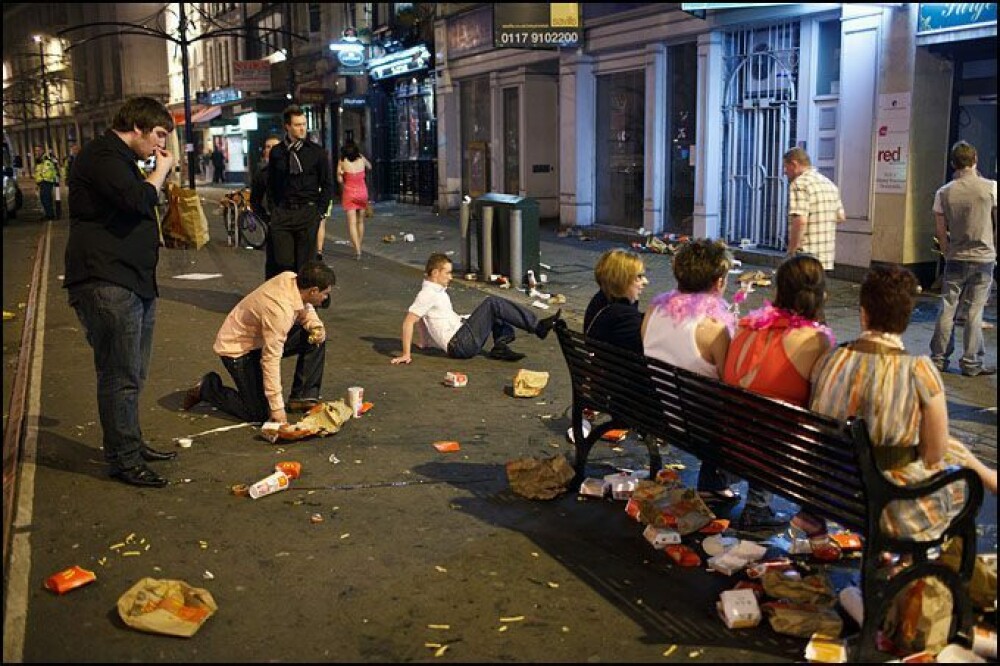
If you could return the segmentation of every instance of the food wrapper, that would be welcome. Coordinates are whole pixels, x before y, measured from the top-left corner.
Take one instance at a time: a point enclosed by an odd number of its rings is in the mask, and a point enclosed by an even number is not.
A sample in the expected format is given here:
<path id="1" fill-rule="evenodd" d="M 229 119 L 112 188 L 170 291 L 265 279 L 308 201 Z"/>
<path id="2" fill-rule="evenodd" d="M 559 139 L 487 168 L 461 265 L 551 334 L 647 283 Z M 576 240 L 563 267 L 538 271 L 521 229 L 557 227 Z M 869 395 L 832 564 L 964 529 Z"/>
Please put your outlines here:
<path id="1" fill-rule="evenodd" d="M 950 591 L 947 586 L 936 577 L 931 576 L 918 579 L 903 588 L 890 605 L 887 612 L 884 626 L 887 636 L 899 650 L 906 652 L 914 652 L 926 650 L 936 653 L 947 645 L 952 616 L 952 600 Z"/>
<path id="2" fill-rule="evenodd" d="M 703 534 L 713 535 L 722 533 L 730 526 L 730 520 L 726 519 L 715 518 L 698 531 Z"/>
<path id="3" fill-rule="evenodd" d="M 650 525 L 644 529 L 643 534 L 644 538 L 652 544 L 654 548 L 658 550 L 663 549 L 667 546 L 681 543 L 681 535 L 675 530 L 667 528 L 660 528 Z"/>
<path id="4" fill-rule="evenodd" d="M 645 524 L 660 528 L 667 528 L 676 529 L 678 521 L 671 511 L 669 504 L 665 497 L 647 502 L 643 502 L 641 506 L 640 521 Z"/>
<path id="5" fill-rule="evenodd" d="M 830 538 L 838 544 L 843 552 L 849 552 L 861 550 L 864 545 L 860 536 L 854 533 L 848 532 L 844 532 L 830 535 Z"/>
<path id="6" fill-rule="evenodd" d="M 353 411 L 346 403 L 344 399 L 333 401 L 321 402 L 311 408 L 304 417 L 295 425 L 300 429 L 312 430 L 314 435 L 326 436 L 337 433 L 341 428 L 353 415 Z"/>
<path id="7" fill-rule="evenodd" d="M 460 450 L 460 443 L 456 441 L 438 441 L 433 443 L 433 445 L 438 451 L 443 453 L 450 452 L 456 452 Z"/>
<path id="8" fill-rule="evenodd" d="M 797 575 L 797 571 L 793 567 L 792 561 L 787 558 L 781 558 L 777 559 L 756 563 L 747 567 L 747 574 L 750 579 L 761 579 L 767 571 L 774 569 L 774 570 L 789 571 L 786 575 Z"/>
<path id="9" fill-rule="evenodd" d="M 548 383 L 550 374 L 547 372 L 540 372 L 520 369 L 515 376 L 513 380 L 513 392 L 515 397 L 536 397 L 540 395 Z"/>
<path id="10" fill-rule="evenodd" d="M 762 581 L 765 592 L 772 598 L 789 600 L 797 603 L 828 607 L 832 607 L 836 602 L 836 595 L 832 585 L 825 574 L 819 574 L 803 577 L 797 575 L 787 575 L 785 571 L 774 569 L 764 572 Z"/>
<path id="11" fill-rule="evenodd" d="M 669 468 L 665 468 L 657 471 L 655 478 L 655 482 L 669 487 L 681 484 L 680 483 L 680 477 L 676 470 Z"/>
<path id="12" fill-rule="evenodd" d="M 459 372 L 450 371 L 445 374 L 444 384 L 451 387 L 465 387 L 468 383 L 468 378 L 466 374 Z"/>
<path id="13" fill-rule="evenodd" d="M 638 501 L 633 497 L 628 500 L 625 508 L 626 514 L 638 522 L 641 522 L 640 514 L 642 502 Z"/>
<path id="14" fill-rule="evenodd" d="M 119 598 L 117 605 L 119 615 L 125 624 L 137 630 L 183 637 L 192 637 L 208 619 L 219 608 L 210 592 L 201 588 L 194 588 L 182 580 L 156 579 L 147 577 L 142 579 Z"/>
<path id="15" fill-rule="evenodd" d="M 300 462 L 294 461 L 284 461 L 282 462 L 278 462 L 275 466 L 275 470 L 282 472 L 292 480 L 299 478 L 301 475 L 302 466 Z"/>
<path id="16" fill-rule="evenodd" d="M 641 479 L 637 481 L 631 497 L 640 501 L 653 501 L 658 499 L 663 496 L 666 490 L 662 485 L 647 479 Z"/>
<path id="17" fill-rule="evenodd" d="M 626 500 L 631 498 L 632 494 L 639 483 L 640 479 L 626 472 L 620 472 L 615 474 L 605 475 L 604 480 L 609 483 L 611 489 L 612 497 L 617 500 Z"/>
<path id="18" fill-rule="evenodd" d="M 995 607 L 997 598 L 997 553 L 992 553 L 977 555 L 969 585 L 969 594 L 973 605 L 979 609 L 990 609 Z M 943 546 L 940 562 L 957 573 L 961 563 L 961 541 L 957 539 L 949 539 Z"/>
<path id="19" fill-rule="evenodd" d="M 92 582 L 96 580 L 95 572 L 84 569 L 77 565 L 75 565 L 52 575 L 45 580 L 44 587 L 61 595 Z"/>
<path id="20" fill-rule="evenodd" d="M 842 631 L 842 619 L 834 609 L 807 604 L 799 604 L 782 601 L 765 603 L 761 605 L 769 620 L 771 627 L 775 632 L 787 635 L 808 638 L 817 633 L 832 637 L 839 637 Z"/>
<path id="21" fill-rule="evenodd" d="M 688 488 L 675 488 L 668 490 L 665 496 L 670 513 L 677 518 L 677 530 L 683 535 L 688 535 L 701 529 L 715 519 L 715 515 L 708 507 L 695 490 Z"/>
<path id="22" fill-rule="evenodd" d="M 602 435 L 601 439 L 611 442 L 619 442 L 625 439 L 629 432 L 627 429 L 612 429 L 607 431 Z"/>
<path id="23" fill-rule="evenodd" d="M 509 461 L 506 465 L 506 471 L 511 490 L 518 495 L 531 499 L 551 499 L 565 492 L 569 483 L 574 478 L 575 473 L 572 467 L 563 455 L 558 455 L 542 459 L 528 457 Z"/>
<path id="24" fill-rule="evenodd" d="M 744 569 L 747 565 L 747 560 L 732 553 L 732 550 L 708 559 L 707 565 L 709 569 L 730 576 Z"/>
<path id="25" fill-rule="evenodd" d="M 810 662 L 831 663 L 846 663 L 848 660 L 847 647 L 844 640 L 828 637 L 822 634 L 813 634 L 805 650 L 805 659 Z"/>
<path id="26" fill-rule="evenodd" d="M 701 565 L 701 558 L 688 546 L 681 544 L 672 544 L 665 547 L 664 551 L 673 562 L 683 567 L 696 567 Z"/>
<path id="27" fill-rule="evenodd" d="M 721 593 L 717 608 L 721 617 L 728 628 L 733 629 L 751 628 L 756 626 L 760 623 L 762 616 L 754 593 L 750 590 L 728 590 Z"/>

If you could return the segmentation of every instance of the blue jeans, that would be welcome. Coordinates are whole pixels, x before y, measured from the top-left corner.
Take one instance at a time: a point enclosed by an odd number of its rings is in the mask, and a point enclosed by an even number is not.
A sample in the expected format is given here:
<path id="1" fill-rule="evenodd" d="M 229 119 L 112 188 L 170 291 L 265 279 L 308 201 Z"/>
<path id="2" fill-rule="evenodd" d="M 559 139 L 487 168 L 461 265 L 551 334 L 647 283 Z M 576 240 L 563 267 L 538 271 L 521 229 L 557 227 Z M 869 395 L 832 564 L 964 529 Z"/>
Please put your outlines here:
<path id="1" fill-rule="evenodd" d="M 42 181 L 38 183 L 38 189 L 40 201 L 43 208 L 45 217 L 55 219 L 54 196 L 54 190 L 55 184 L 52 182 Z"/>
<path id="2" fill-rule="evenodd" d="M 103 433 L 103 453 L 112 474 L 141 464 L 142 433 L 139 421 L 139 397 L 148 376 L 156 311 L 156 299 L 143 299 L 127 288 L 104 281 L 92 281 L 69 288 L 69 304 L 75 310 L 92 350 L 97 379 L 97 401 Z"/>
<path id="3" fill-rule="evenodd" d="M 515 339 L 514 327 L 534 334 L 538 326 L 538 318 L 530 309 L 507 299 L 488 295 L 473 311 L 449 342 L 447 352 L 450 357 L 461 359 L 472 358 L 483 349 L 489 336 L 493 336 L 494 345 L 507 345 Z"/>
<path id="4" fill-rule="evenodd" d="M 954 347 L 954 323 L 956 312 L 961 304 L 968 312 L 964 328 L 964 352 L 958 363 L 963 371 L 974 371 L 983 367 L 985 356 L 985 347 L 982 329 L 983 312 L 991 289 L 995 262 L 975 262 L 950 260 L 946 262 L 941 288 L 941 307 L 930 346 L 932 360 L 940 366 L 947 364 Z"/>
<path id="5" fill-rule="evenodd" d="M 236 385 L 235 389 L 224 386 L 219 373 L 211 372 L 202 377 L 201 397 L 218 409 L 244 421 L 261 422 L 270 420 L 270 407 L 264 392 L 264 382 L 261 364 L 262 352 L 258 349 L 236 358 L 220 357 Z M 290 399 L 319 398 L 325 363 L 325 342 L 316 346 L 308 342 L 308 333 L 302 326 L 295 324 L 286 338 L 283 356 L 298 355 Z"/>

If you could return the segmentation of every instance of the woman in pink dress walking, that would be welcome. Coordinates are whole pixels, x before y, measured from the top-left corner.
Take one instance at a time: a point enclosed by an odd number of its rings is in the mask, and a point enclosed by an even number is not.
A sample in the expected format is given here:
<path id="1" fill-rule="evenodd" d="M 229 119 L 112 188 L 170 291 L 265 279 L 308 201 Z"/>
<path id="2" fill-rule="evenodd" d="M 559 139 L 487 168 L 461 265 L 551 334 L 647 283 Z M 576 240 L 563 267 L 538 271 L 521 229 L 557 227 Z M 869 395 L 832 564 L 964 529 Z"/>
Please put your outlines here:
<path id="1" fill-rule="evenodd" d="M 366 170 L 371 169 L 372 165 L 360 152 L 356 144 L 352 141 L 347 141 L 341 151 L 341 157 L 337 166 L 337 180 L 342 186 L 342 205 L 345 211 L 350 238 L 355 250 L 357 260 L 361 260 L 365 213 L 368 203 L 368 192 L 366 184 Z"/>

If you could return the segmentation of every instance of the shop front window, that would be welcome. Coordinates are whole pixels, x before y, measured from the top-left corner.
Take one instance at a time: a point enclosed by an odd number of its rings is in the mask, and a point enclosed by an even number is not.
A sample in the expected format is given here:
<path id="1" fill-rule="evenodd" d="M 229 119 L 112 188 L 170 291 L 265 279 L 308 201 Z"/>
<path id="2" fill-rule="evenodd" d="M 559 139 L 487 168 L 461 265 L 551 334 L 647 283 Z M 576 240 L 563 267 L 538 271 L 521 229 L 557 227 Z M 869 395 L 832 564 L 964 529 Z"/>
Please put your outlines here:
<path id="1" fill-rule="evenodd" d="M 476 197 L 490 190 L 489 160 L 489 150 L 491 120 L 491 95 L 489 79 L 484 77 L 461 82 L 461 110 L 462 160 L 463 167 L 462 184 L 462 191 Z"/>
<path id="2" fill-rule="evenodd" d="M 668 57 L 669 132 L 669 165 L 667 171 L 668 212 L 664 227 L 670 232 L 690 235 L 693 231 L 694 192 L 695 172 L 691 154 L 695 141 L 696 132 L 697 46 L 693 43 L 669 47 Z"/>
<path id="3" fill-rule="evenodd" d="M 596 223 L 633 228 L 642 227 L 643 221 L 642 215 L 644 171 L 645 76 L 641 69 L 604 75 L 597 77 L 597 115 L 596 202 Z"/>

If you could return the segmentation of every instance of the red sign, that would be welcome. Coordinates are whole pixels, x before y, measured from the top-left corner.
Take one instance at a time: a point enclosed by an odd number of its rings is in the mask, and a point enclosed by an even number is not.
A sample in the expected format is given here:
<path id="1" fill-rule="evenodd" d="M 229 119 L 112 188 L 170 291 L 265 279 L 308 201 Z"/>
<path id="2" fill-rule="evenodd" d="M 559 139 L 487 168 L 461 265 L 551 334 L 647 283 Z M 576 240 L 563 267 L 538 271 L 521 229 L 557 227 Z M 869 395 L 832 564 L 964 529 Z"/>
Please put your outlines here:
<path id="1" fill-rule="evenodd" d="M 270 62 L 264 60 L 239 61 L 233 61 L 233 86 L 244 92 L 266 92 L 271 90 Z"/>

